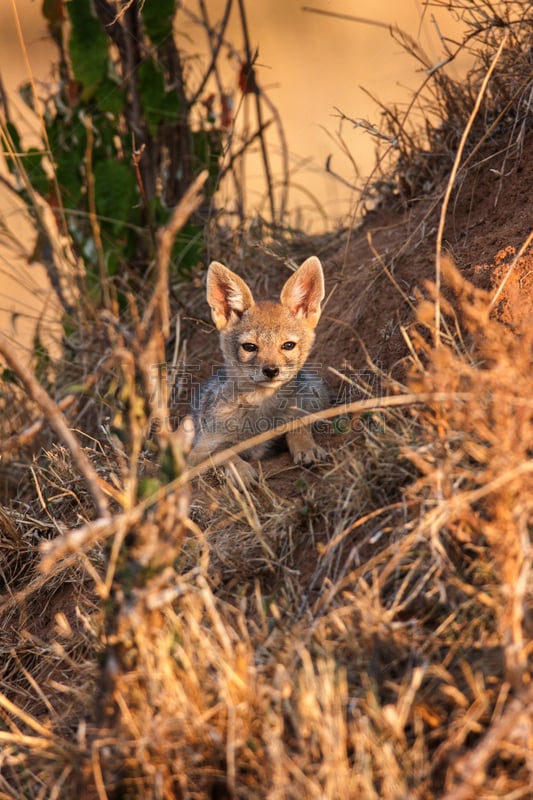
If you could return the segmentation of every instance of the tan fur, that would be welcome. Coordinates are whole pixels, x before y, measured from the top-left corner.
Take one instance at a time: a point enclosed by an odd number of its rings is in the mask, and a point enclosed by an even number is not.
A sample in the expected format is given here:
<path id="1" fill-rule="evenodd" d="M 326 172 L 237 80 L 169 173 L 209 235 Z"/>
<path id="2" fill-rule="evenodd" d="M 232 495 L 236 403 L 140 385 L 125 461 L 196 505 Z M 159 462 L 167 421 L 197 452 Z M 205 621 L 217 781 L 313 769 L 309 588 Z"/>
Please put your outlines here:
<path id="1" fill-rule="evenodd" d="M 241 278 L 219 262 L 211 262 L 207 278 L 207 298 L 215 325 L 219 331 L 225 369 L 223 374 L 208 381 L 202 389 L 195 417 L 196 438 L 189 460 L 190 465 L 203 461 L 212 453 L 246 440 L 257 433 L 265 431 L 327 405 L 327 392 L 321 380 L 304 368 L 315 338 L 314 330 L 319 320 L 324 292 L 322 266 L 316 257 L 309 257 L 287 281 L 282 290 L 279 303 L 264 301 L 256 303 L 248 286 Z M 325 457 L 325 452 L 316 445 L 309 428 L 303 427 L 285 437 L 295 463 L 309 464 Z M 233 482 L 251 483 L 257 476 L 255 469 L 240 456 L 235 455 L 226 469 Z M 259 458 L 265 451 L 264 446 L 247 453 L 248 457 Z"/>

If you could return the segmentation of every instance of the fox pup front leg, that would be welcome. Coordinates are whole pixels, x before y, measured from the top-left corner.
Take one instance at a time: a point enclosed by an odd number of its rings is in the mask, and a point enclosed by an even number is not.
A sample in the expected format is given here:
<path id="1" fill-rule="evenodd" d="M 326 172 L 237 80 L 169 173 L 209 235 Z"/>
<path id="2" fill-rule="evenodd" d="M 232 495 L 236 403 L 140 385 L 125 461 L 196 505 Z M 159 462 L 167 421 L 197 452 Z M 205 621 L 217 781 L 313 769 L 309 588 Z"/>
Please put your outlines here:
<path id="1" fill-rule="evenodd" d="M 225 475 L 237 488 L 241 488 L 241 484 L 247 487 L 258 481 L 258 473 L 251 464 L 236 454 L 227 459 L 222 465 Z M 218 450 L 224 449 L 224 442 L 215 436 L 204 436 L 193 448 L 189 454 L 187 462 L 190 467 L 194 467 L 203 462 L 208 460 Z"/>
<path id="2" fill-rule="evenodd" d="M 311 465 L 318 461 L 322 461 L 327 459 L 327 452 L 315 442 L 311 433 L 306 427 L 299 430 L 291 432 L 286 435 L 287 444 L 292 457 L 295 464 L 307 466 Z"/>

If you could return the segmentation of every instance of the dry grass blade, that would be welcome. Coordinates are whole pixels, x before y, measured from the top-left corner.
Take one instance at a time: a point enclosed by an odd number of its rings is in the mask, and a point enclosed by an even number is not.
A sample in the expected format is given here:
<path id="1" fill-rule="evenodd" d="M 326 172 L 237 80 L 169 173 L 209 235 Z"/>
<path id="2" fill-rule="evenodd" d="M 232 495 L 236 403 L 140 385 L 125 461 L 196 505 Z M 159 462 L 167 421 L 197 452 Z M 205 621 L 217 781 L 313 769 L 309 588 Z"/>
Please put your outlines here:
<path id="1" fill-rule="evenodd" d="M 467 140 L 476 117 L 478 113 L 492 75 L 504 50 L 510 34 L 506 31 L 493 58 L 482 82 L 473 108 L 462 134 L 448 181 L 441 209 L 436 241 L 435 264 L 435 280 L 437 296 L 435 303 L 435 341 L 438 347 L 440 343 L 441 331 L 441 311 L 440 302 L 442 259 L 442 245 L 448 207 Z"/>

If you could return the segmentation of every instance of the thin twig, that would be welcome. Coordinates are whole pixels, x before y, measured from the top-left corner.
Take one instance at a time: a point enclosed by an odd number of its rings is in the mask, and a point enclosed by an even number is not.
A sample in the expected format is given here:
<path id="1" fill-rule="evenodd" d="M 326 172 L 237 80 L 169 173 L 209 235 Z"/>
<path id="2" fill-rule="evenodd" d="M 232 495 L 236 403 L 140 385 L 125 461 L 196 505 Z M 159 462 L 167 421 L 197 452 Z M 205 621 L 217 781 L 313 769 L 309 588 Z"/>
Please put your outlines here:
<path id="1" fill-rule="evenodd" d="M 88 214 L 92 232 L 97 257 L 102 300 L 104 308 L 111 308 L 111 301 L 109 289 L 109 276 L 107 270 L 103 244 L 101 236 L 101 231 L 97 213 L 96 203 L 95 178 L 92 163 L 92 156 L 94 140 L 93 126 L 91 117 L 88 114 L 84 119 L 86 134 L 86 139 L 85 164 L 88 206 L 89 210 Z"/>
<path id="2" fill-rule="evenodd" d="M 262 91 L 262 98 L 270 112 L 275 119 L 280 145 L 282 164 L 282 178 L 281 182 L 282 190 L 280 194 L 278 217 L 281 225 L 285 217 L 288 200 L 290 178 L 289 171 L 289 154 L 288 144 L 286 139 L 282 121 L 278 110 L 274 104 L 266 94 Z M 275 219 L 271 220 L 275 225 Z"/>
<path id="3" fill-rule="evenodd" d="M 157 272 L 157 284 L 143 317 L 143 329 L 147 331 L 157 308 L 159 308 L 161 329 L 164 337 L 168 337 L 169 331 L 168 279 L 171 250 L 176 234 L 185 224 L 190 216 L 199 206 L 203 198 L 203 187 L 209 175 L 208 170 L 203 170 L 185 193 L 173 212 L 171 217 L 167 223 L 158 233 Z"/>
<path id="4" fill-rule="evenodd" d="M 140 192 L 146 217 L 148 227 L 153 246 L 157 245 L 153 219 L 147 196 L 142 173 L 140 166 L 143 154 L 146 149 L 146 143 L 144 143 L 138 148 L 136 148 L 135 141 L 135 135 L 132 131 L 132 160 L 135 172 L 137 184 Z"/>
<path id="5" fill-rule="evenodd" d="M 38 381 L 34 374 L 21 362 L 19 353 L 6 335 L 0 332 L 0 353 L 4 358 L 8 365 L 20 379 L 32 398 L 43 412 L 49 423 L 71 453 L 75 464 L 85 479 L 99 516 L 105 518 L 109 517 L 109 507 L 107 498 L 100 485 L 100 479 L 77 438 L 70 428 L 66 419 L 56 403 L 52 399 Z"/>
<path id="6" fill-rule="evenodd" d="M 260 132 L 260 141 L 261 149 L 269 200 L 272 223 L 276 224 L 276 216 L 272 177 L 270 168 L 268 152 L 264 135 Z M 238 0 L 242 30 L 244 38 L 246 67 L 251 73 L 253 69 L 254 58 L 251 51 L 245 8 L 244 7 L 244 0 Z M 255 102 L 258 128 L 259 132 L 263 130 L 263 119 L 261 103 L 261 93 L 258 88 L 254 87 L 253 93 L 255 98 Z"/>
<path id="7" fill-rule="evenodd" d="M 400 30 L 398 27 L 378 20 L 373 20 L 368 18 L 360 17 L 344 13 L 332 11 L 326 9 L 314 8 L 316 7 L 303 6 L 302 9 L 303 12 L 313 13 L 347 21 L 379 27 L 389 31 L 394 27 Z"/>
<path id="8" fill-rule="evenodd" d="M 255 132 L 245 140 L 238 150 L 231 154 L 230 158 L 227 164 L 222 168 L 218 177 L 219 183 L 231 169 L 232 170 L 235 163 L 245 152 L 254 141 L 261 136 L 263 131 L 264 131 L 272 124 L 272 120 L 268 120 L 267 122 L 263 123 L 263 127 Z"/>
<path id="9" fill-rule="evenodd" d="M 220 50 L 224 40 L 224 36 L 229 19 L 233 0 L 227 0 L 223 15 L 220 24 L 218 33 L 214 32 L 209 24 L 205 2 L 201 0 L 200 5 L 204 20 L 209 43 L 211 50 L 211 61 L 201 81 L 199 86 L 192 97 L 188 102 L 189 107 L 192 107 L 199 99 L 211 74 L 215 69 Z M 222 94 L 220 85 L 218 91 Z M 217 40 L 213 45 L 213 39 Z"/>

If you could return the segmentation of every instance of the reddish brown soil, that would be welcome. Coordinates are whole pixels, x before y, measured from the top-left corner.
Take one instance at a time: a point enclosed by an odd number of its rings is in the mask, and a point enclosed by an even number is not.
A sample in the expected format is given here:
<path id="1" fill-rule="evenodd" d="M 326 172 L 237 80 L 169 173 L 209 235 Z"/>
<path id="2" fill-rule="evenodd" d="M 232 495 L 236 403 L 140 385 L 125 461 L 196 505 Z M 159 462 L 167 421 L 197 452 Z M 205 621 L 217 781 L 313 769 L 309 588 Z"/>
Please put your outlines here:
<path id="1" fill-rule="evenodd" d="M 329 287 L 333 289 L 318 336 L 320 343 L 317 348 L 325 364 L 339 365 L 344 357 L 356 371 L 365 366 L 365 348 L 372 361 L 395 376 L 401 373 L 401 362 L 408 352 L 400 327 L 408 329 L 414 318 L 410 302 L 416 302 L 417 291 L 423 291 L 425 282 L 434 279 L 436 236 L 442 204 L 439 197 L 421 201 L 407 210 L 378 210 L 369 214 L 361 228 L 352 235 L 350 243 L 324 264 Z M 509 265 L 533 228 L 533 140 L 529 139 L 520 156 L 504 163 L 504 155 L 494 157 L 460 177 L 449 205 L 443 242 L 443 252 L 449 253 L 465 276 L 479 287 L 495 291 L 506 274 Z M 501 297 L 497 310 L 504 322 L 511 322 L 514 315 L 532 310 L 533 250 L 531 246 L 516 265 Z M 384 266 L 393 274 L 388 278 Z"/>

